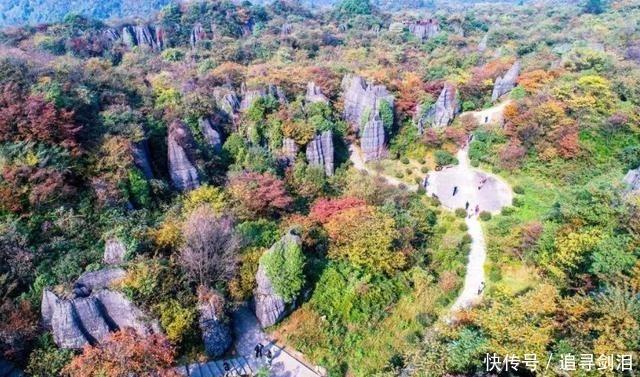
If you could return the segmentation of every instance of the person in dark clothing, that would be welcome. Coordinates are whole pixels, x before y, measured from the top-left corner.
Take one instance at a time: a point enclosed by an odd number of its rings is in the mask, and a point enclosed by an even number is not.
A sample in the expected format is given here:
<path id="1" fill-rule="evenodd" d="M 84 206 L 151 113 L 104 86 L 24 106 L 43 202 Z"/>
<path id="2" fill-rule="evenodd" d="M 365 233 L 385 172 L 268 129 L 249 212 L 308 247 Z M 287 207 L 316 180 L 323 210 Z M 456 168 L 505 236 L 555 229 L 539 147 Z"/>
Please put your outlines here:
<path id="1" fill-rule="evenodd" d="M 271 350 L 268 350 L 266 354 L 266 357 L 268 365 L 271 366 L 273 358 L 273 354 L 272 354 Z"/>
<path id="2" fill-rule="evenodd" d="M 456 195 L 458 191 L 458 187 L 456 185 L 453 189 L 453 196 L 454 196 Z"/>
<path id="3" fill-rule="evenodd" d="M 482 294 L 482 293 L 484 290 L 485 286 L 485 282 L 483 280 L 480 285 L 478 289 L 478 295 Z"/>
<path id="4" fill-rule="evenodd" d="M 255 346 L 254 351 L 255 349 L 255 357 L 258 358 L 262 357 L 262 353 L 264 346 L 260 343 L 259 343 Z"/>
<path id="5" fill-rule="evenodd" d="M 465 205 L 465 210 L 468 210 L 470 205 L 468 201 L 467 201 Z"/>
<path id="6" fill-rule="evenodd" d="M 488 123 L 489 117 L 487 117 L 489 116 L 485 117 L 485 123 L 484 121 L 485 124 Z"/>
<path id="7" fill-rule="evenodd" d="M 476 205 L 475 210 L 475 214 L 478 215 L 480 211 L 480 209 L 479 205 Z"/>

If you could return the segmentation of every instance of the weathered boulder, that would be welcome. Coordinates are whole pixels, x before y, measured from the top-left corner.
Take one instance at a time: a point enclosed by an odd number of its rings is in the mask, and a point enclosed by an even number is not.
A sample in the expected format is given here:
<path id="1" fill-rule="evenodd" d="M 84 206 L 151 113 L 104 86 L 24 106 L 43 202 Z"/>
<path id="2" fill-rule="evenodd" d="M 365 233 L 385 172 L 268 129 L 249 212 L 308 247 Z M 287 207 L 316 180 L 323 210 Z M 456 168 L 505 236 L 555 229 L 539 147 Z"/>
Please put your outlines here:
<path id="1" fill-rule="evenodd" d="M 316 82 L 308 82 L 307 87 L 307 91 L 305 95 L 305 101 L 308 103 L 312 103 L 321 102 L 327 104 L 329 103 L 329 99 L 323 94 L 321 88 L 314 83 Z"/>
<path id="2" fill-rule="evenodd" d="M 264 266 L 260 263 L 256 276 L 256 282 L 257 286 L 254 292 L 255 309 L 256 315 L 260 323 L 263 328 L 271 326 L 279 322 L 286 314 L 287 307 L 283 298 L 277 294 L 267 274 Z M 288 245 L 291 243 L 301 245 L 301 238 L 290 231 L 268 250 L 264 254 L 273 252 L 275 248 L 283 244 Z"/>
<path id="3" fill-rule="evenodd" d="M 327 176 L 332 176 L 334 172 L 334 156 L 333 135 L 331 129 L 315 136 L 313 140 L 307 145 L 306 154 L 307 159 L 310 165 L 319 166 L 323 168 Z"/>
<path id="4" fill-rule="evenodd" d="M 139 46 L 147 48 L 154 50 L 158 49 L 155 38 L 155 34 L 148 25 L 137 25 L 133 27 L 133 31 L 135 36 L 136 44 Z"/>
<path id="5" fill-rule="evenodd" d="M 104 250 L 103 261 L 107 264 L 115 265 L 123 263 L 127 252 L 126 248 L 123 242 L 117 238 L 113 237 L 106 240 Z"/>
<path id="6" fill-rule="evenodd" d="M 102 40 L 110 43 L 114 43 L 120 40 L 120 35 L 116 29 L 112 28 L 106 28 L 102 33 Z"/>
<path id="7" fill-rule="evenodd" d="M 146 139 L 139 142 L 132 144 L 132 153 L 134 162 L 136 166 L 142 173 L 147 180 L 154 178 L 153 174 L 150 157 L 148 144 Z"/>
<path id="8" fill-rule="evenodd" d="M 417 38 L 423 41 L 430 39 L 436 35 L 440 30 L 440 26 L 438 21 L 434 19 L 429 19 L 425 20 L 420 20 L 409 24 L 409 31 Z"/>
<path id="9" fill-rule="evenodd" d="M 190 44 L 192 48 L 196 47 L 200 41 L 204 40 L 208 37 L 207 36 L 206 32 L 201 23 L 196 23 L 193 27 L 190 34 Z"/>
<path id="10" fill-rule="evenodd" d="M 284 137 L 283 141 L 282 150 L 282 155 L 289 165 L 295 161 L 297 154 L 299 150 L 299 146 L 297 144 L 293 139 Z"/>
<path id="11" fill-rule="evenodd" d="M 492 96 L 492 101 L 496 102 L 495 101 L 504 95 L 510 92 L 516 85 L 517 81 L 520 71 L 520 62 L 516 61 L 510 69 L 506 72 L 504 76 L 497 78 L 494 85 Z"/>
<path id="12" fill-rule="evenodd" d="M 111 285 L 117 281 L 123 279 L 126 275 L 126 271 L 120 268 L 110 268 L 91 272 L 87 272 L 81 275 L 76 281 L 74 285 L 74 295 L 81 297 L 88 296 L 85 294 L 78 295 L 75 289 L 82 288 L 88 290 L 88 293 L 104 289 L 110 288 Z"/>
<path id="13" fill-rule="evenodd" d="M 489 33 L 488 33 L 484 35 L 482 39 L 479 43 L 477 48 L 479 52 L 483 53 L 487 49 L 488 45 L 488 43 Z"/>
<path id="14" fill-rule="evenodd" d="M 282 105 L 287 103 L 286 97 L 280 87 L 272 84 L 270 84 L 265 87 L 254 89 L 247 89 L 244 83 L 241 90 L 242 94 L 242 100 L 239 107 L 240 111 L 246 111 L 258 98 L 263 97 L 270 95 L 277 99 Z"/>
<path id="15" fill-rule="evenodd" d="M 222 295 L 212 290 L 201 287 L 198 291 L 199 301 L 198 305 L 199 317 L 199 326 L 201 330 L 205 349 L 209 357 L 215 358 L 224 354 L 232 344 L 232 337 L 230 329 L 228 325 L 228 319 L 225 313 L 225 301 Z"/>
<path id="16" fill-rule="evenodd" d="M 445 127 L 451 124 L 455 117 L 458 113 L 460 108 L 456 93 L 456 88 L 450 84 L 445 84 L 436 102 L 426 111 L 419 105 L 416 111 L 416 118 L 415 123 L 420 133 L 423 133 L 425 128 L 428 126 L 439 128 Z"/>
<path id="17" fill-rule="evenodd" d="M 159 330 L 149 323 L 143 313 L 129 301 L 121 293 L 107 290 L 101 290 L 86 297 L 66 298 L 60 298 L 48 288 L 43 291 L 42 307 L 43 324 L 52 331 L 55 343 L 61 348 L 80 349 L 89 344 L 98 344 L 111 332 L 117 331 L 123 328 L 132 328 L 141 336 L 146 336 Z"/>
<path id="18" fill-rule="evenodd" d="M 344 116 L 354 132 L 358 132 L 361 125 L 364 125 L 376 116 L 379 116 L 379 110 L 382 102 L 387 102 L 393 109 L 394 98 L 388 91 L 384 85 L 374 85 L 368 82 L 359 76 L 348 76 L 344 77 L 342 82 L 344 105 Z"/>
<path id="19" fill-rule="evenodd" d="M 219 153 L 222 149 L 222 139 L 220 134 L 214 127 L 209 117 L 198 120 L 199 121 L 200 130 L 203 135 L 205 140 L 215 153 Z"/>
<path id="20" fill-rule="evenodd" d="M 233 90 L 225 87 L 218 87 L 213 90 L 213 96 L 216 102 L 217 108 L 222 111 L 223 115 L 229 118 L 232 118 L 233 114 L 237 112 L 240 107 L 240 103 L 236 94 Z"/>
<path id="21" fill-rule="evenodd" d="M 183 122 L 177 120 L 172 122 L 169 128 L 168 139 L 168 152 L 169 172 L 173 184 L 179 191 L 186 191 L 199 187 L 199 182 L 198 173 L 195 167 L 189 158 L 189 150 L 194 145 L 192 137 L 187 127 Z"/>
<path id="22" fill-rule="evenodd" d="M 363 155 L 364 162 L 380 160 L 385 156 L 385 137 L 383 121 L 377 115 L 368 121 L 363 128 L 361 139 L 361 148 Z"/>
<path id="23" fill-rule="evenodd" d="M 640 191 L 640 168 L 636 168 L 638 169 L 631 170 L 625 175 L 624 179 L 625 183 L 629 185 L 631 191 Z"/>
<path id="24" fill-rule="evenodd" d="M 123 43 L 127 46 L 131 48 L 135 47 L 137 44 L 135 34 L 132 27 L 130 26 L 124 26 L 121 34 Z"/>

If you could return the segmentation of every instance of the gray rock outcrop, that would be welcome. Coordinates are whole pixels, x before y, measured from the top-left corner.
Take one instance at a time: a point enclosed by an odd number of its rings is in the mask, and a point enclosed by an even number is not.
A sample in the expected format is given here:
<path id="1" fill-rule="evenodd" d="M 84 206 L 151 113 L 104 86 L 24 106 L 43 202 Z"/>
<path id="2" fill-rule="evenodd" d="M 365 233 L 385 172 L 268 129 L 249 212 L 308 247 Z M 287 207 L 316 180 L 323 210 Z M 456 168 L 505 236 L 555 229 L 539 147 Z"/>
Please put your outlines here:
<path id="1" fill-rule="evenodd" d="M 376 116 L 368 121 L 363 128 L 361 138 L 361 146 L 364 162 L 380 160 L 386 155 L 384 126 L 383 122 L 377 114 Z"/>
<path id="2" fill-rule="evenodd" d="M 633 192 L 640 192 L 640 168 L 636 168 L 638 169 L 631 170 L 625 175 L 624 179 L 625 183 L 629 185 L 630 190 Z"/>
<path id="3" fill-rule="evenodd" d="M 489 33 L 488 33 L 484 35 L 482 39 L 479 43 L 477 48 L 479 52 L 483 53 L 484 52 L 485 52 L 488 46 L 488 43 Z"/>
<path id="4" fill-rule="evenodd" d="M 361 126 L 365 124 L 375 117 L 379 115 L 380 106 L 382 102 L 387 102 L 393 109 L 394 98 L 388 91 L 384 85 L 374 85 L 368 82 L 359 76 L 348 76 L 344 77 L 342 82 L 344 105 L 344 116 L 354 132 L 358 132 Z"/>
<path id="5" fill-rule="evenodd" d="M 434 37 L 440 30 L 440 26 L 437 20 L 433 19 L 428 19 L 426 20 L 422 20 L 411 23 L 408 27 L 410 32 L 417 38 L 422 41 L 425 41 Z"/>
<path id="6" fill-rule="evenodd" d="M 198 187 L 200 185 L 197 170 L 189 158 L 188 150 L 193 147 L 193 139 L 187 127 L 183 122 L 177 120 L 172 122 L 169 128 L 168 139 L 168 154 L 169 172 L 173 184 L 179 191 L 187 191 Z"/>
<path id="7" fill-rule="evenodd" d="M 429 127 L 441 128 L 450 125 L 459 111 L 460 107 L 456 92 L 456 88 L 450 84 L 445 84 L 436 102 L 427 110 L 423 109 L 422 106 L 418 106 L 416 113 L 416 118 L 415 123 L 420 133 L 423 133 L 426 127 L 431 126 Z"/>
<path id="8" fill-rule="evenodd" d="M 228 350 L 231 345 L 233 340 L 225 312 L 225 301 L 222 295 L 209 289 L 200 288 L 198 293 L 199 299 L 198 307 L 199 315 L 199 327 L 200 327 L 206 352 L 209 357 L 215 358 L 221 356 Z"/>
<path id="9" fill-rule="evenodd" d="M 293 25 L 288 23 L 284 23 L 281 27 L 281 31 L 280 33 L 281 37 L 285 38 L 289 36 L 291 33 L 293 29 Z"/>
<path id="10" fill-rule="evenodd" d="M 520 70 L 520 62 L 516 61 L 510 69 L 506 72 L 504 76 L 497 78 L 494 85 L 492 96 L 492 100 L 494 102 L 504 95 L 508 93 L 516 86 L 517 80 L 519 76 Z"/>
<path id="11" fill-rule="evenodd" d="M 293 139 L 284 137 L 283 141 L 282 150 L 282 156 L 287 162 L 287 164 L 291 164 L 295 161 L 297 154 L 299 150 L 299 146 L 297 144 Z"/>
<path id="12" fill-rule="evenodd" d="M 257 317 L 262 327 L 265 328 L 274 325 L 285 317 L 287 308 L 284 300 L 281 296 L 277 294 L 267 274 L 264 266 L 260 263 L 256 276 L 256 282 L 257 286 L 254 291 L 255 311 Z M 268 250 L 264 254 L 273 252 L 275 248 L 283 244 L 295 243 L 301 245 L 302 241 L 300 237 L 290 231 Z"/>
<path id="13" fill-rule="evenodd" d="M 243 83 L 242 91 L 242 100 L 239 107 L 240 111 L 246 111 L 258 98 L 263 97 L 270 95 L 277 99 L 282 105 L 287 103 L 286 97 L 284 93 L 280 87 L 272 84 L 267 85 L 266 87 L 255 89 L 247 89 Z"/>
<path id="14" fill-rule="evenodd" d="M 122 28 L 122 32 L 120 33 L 120 37 L 123 43 L 130 48 L 138 46 L 156 51 L 164 49 L 164 31 L 159 27 L 154 28 L 149 25 L 127 25 Z M 113 38 L 118 33 L 114 30 L 110 34 L 109 38 Z"/>
<path id="15" fill-rule="evenodd" d="M 333 135 L 332 131 L 329 130 L 315 136 L 313 140 L 307 145 L 306 154 L 307 159 L 310 165 L 321 166 L 327 176 L 332 176 L 334 172 L 334 156 Z"/>
<path id="16" fill-rule="evenodd" d="M 154 178 L 151 164 L 148 144 L 146 140 L 141 141 L 136 143 L 133 143 L 132 148 L 132 152 L 134 163 L 136 166 L 142 173 L 147 180 L 153 179 Z"/>
<path id="17" fill-rule="evenodd" d="M 103 259 L 104 263 L 112 265 L 115 265 L 123 263 L 127 252 L 126 248 L 122 241 L 117 238 L 113 237 L 106 240 L 105 245 Z"/>
<path id="18" fill-rule="evenodd" d="M 215 99 L 217 108 L 228 118 L 231 119 L 235 113 L 239 110 L 240 106 L 240 102 L 235 92 L 231 89 L 224 87 L 218 87 L 213 90 L 213 96 Z"/>
<path id="19" fill-rule="evenodd" d="M 199 120 L 200 131 L 201 131 L 204 138 L 207 143 L 212 149 L 215 153 L 219 153 L 222 149 L 222 139 L 220 134 L 214 127 L 209 117 Z"/>
<path id="20" fill-rule="evenodd" d="M 87 272 L 81 275 L 75 282 L 73 292 L 76 297 L 85 297 L 91 294 L 92 292 L 110 288 L 112 284 L 122 279 L 126 276 L 126 271 L 120 268 L 110 268 L 91 272 Z M 80 292 L 79 289 L 83 289 Z"/>
<path id="21" fill-rule="evenodd" d="M 190 34 L 190 44 L 192 48 L 196 47 L 200 41 L 204 40 L 208 37 L 204 28 L 201 23 L 196 23 L 193 27 Z"/>
<path id="22" fill-rule="evenodd" d="M 159 331 L 157 326 L 148 321 L 145 315 L 121 293 L 104 289 L 97 292 L 92 292 L 89 296 L 68 298 L 60 297 L 48 289 L 44 289 L 41 310 L 44 325 L 51 330 L 56 344 L 61 348 L 80 349 L 89 344 L 95 345 L 99 343 L 112 332 L 125 328 L 132 328 L 142 337 Z"/>
<path id="23" fill-rule="evenodd" d="M 308 82 L 307 87 L 307 91 L 305 95 L 305 101 L 308 103 L 314 103 L 319 102 L 327 104 L 329 103 L 329 99 L 323 94 L 321 88 L 314 83 L 316 82 Z"/>
<path id="24" fill-rule="evenodd" d="M 150 26 L 146 25 L 137 25 L 132 27 L 135 35 L 137 45 L 155 50 L 159 49 L 158 48 L 155 38 L 155 33 L 152 31 Z"/>
<path id="25" fill-rule="evenodd" d="M 135 47 L 137 44 L 134 32 L 131 26 L 124 26 L 121 34 L 123 43 L 127 46 L 131 48 Z"/>

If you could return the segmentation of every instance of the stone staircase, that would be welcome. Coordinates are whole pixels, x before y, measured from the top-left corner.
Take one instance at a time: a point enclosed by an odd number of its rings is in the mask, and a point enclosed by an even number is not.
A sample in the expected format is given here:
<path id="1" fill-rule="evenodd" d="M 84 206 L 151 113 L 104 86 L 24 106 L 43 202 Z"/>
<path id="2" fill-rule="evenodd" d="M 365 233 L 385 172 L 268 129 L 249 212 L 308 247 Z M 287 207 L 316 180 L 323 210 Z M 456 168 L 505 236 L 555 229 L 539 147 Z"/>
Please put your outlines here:
<path id="1" fill-rule="evenodd" d="M 178 372 L 184 376 L 195 377 L 248 377 L 253 376 L 255 372 L 248 360 L 244 356 L 223 360 L 212 361 L 205 363 L 197 363 L 178 368 Z M 225 371 L 224 362 L 228 364 L 229 370 Z"/>

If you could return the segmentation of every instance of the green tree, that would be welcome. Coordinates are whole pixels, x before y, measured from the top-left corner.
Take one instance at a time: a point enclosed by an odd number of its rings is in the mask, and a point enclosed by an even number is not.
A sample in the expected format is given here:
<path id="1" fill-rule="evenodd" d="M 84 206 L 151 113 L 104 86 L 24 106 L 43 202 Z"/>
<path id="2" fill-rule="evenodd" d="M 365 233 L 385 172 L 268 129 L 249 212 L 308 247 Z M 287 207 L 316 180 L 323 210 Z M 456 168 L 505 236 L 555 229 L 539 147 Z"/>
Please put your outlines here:
<path id="1" fill-rule="evenodd" d="M 369 0 L 342 0 L 339 4 L 337 9 L 341 14 L 345 16 L 350 17 L 357 15 L 367 15 L 372 13 L 372 8 L 371 4 Z"/>
<path id="2" fill-rule="evenodd" d="M 290 302 L 294 301 L 301 291 L 305 283 L 304 267 L 305 263 L 305 259 L 300 242 L 298 237 L 288 233 L 260 258 L 260 264 L 264 267 L 266 275 L 270 280 L 277 294 L 281 296 L 286 302 Z"/>

